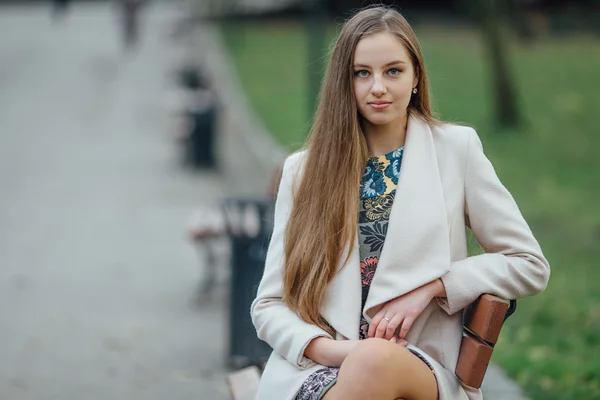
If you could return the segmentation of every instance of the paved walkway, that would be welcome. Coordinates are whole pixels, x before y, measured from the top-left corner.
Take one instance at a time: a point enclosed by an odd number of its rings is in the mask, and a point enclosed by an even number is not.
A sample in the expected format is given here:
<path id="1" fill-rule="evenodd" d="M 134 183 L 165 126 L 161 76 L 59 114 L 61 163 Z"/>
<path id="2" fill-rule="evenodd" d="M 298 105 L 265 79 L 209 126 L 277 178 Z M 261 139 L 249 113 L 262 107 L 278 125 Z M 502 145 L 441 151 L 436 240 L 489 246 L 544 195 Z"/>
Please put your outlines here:
<path id="1" fill-rule="evenodd" d="M 219 199 L 225 193 L 218 174 L 190 174 L 180 169 L 168 128 L 164 102 L 169 92 L 170 47 L 164 33 L 172 10 L 156 3 L 146 16 L 143 45 L 136 54 L 124 54 L 120 46 L 115 17 L 108 4 L 77 2 L 62 24 L 50 23 L 48 8 L 38 5 L 0 7 L 0 399 L 172 400 L 227 399 L 223 365 L 224 308 L 219 297 L 202 309 L 192 305 L 200 274 L 197 255 L 185 236 L 189 217 L 199 202 Z"/>

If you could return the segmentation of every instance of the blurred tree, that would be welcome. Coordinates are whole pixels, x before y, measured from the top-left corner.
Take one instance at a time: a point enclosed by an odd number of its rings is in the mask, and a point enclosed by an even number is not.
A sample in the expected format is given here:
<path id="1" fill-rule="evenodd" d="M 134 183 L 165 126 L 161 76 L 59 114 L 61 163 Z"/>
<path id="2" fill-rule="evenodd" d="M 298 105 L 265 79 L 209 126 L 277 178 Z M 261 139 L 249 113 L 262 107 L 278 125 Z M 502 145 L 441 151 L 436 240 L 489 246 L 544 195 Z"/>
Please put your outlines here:
<path id="1" fill-rule="evenodd" d="M 508 55 L 506 48 L 506 42 L 502 39 L 501 22 L 502 9 L 499 4 L 500 0 L 469 0 L 467 4 L 469 4 L 481 24 L 492 73 L 494 89 L 496 116 L 498 124 L 504 127 L 516 127 L 521 121 L 517 99 L 510 73 Z"/>
<path id="2" fill-rule="evenodd" d="M 597 36 L 600 36 L 600 0 L 593 0 L 592 2 L 590 16 L 590 25 L 592 29 Z"/>

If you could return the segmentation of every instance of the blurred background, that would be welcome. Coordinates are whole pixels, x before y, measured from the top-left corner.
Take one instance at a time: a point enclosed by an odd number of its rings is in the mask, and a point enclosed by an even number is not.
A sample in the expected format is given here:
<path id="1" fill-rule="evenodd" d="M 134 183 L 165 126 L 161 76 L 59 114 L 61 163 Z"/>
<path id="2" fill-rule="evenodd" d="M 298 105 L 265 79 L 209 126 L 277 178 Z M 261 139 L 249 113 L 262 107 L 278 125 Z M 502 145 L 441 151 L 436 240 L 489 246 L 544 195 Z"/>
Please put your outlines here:
<path id="1" fill-rule="evenodd" d="M 269 349 L 255 339 L 247 309 L 262 271 L 279 168 L 286 155 L 304 145 L 328 55 L 341 23 L 357 8 L 373 2 L 360 0 L 174 0 L 50 1 L 0 0 L 0 399 L 228 399 L 227 372 L 263 360 Z M 416 30 L 424 53 L 437 113 L 441 119 L 475 126 L 501 180 L 513 194 L 553 267 L 549 288 L 539 296 L 519 300 L 518 310 L 506 323 L 493 356 L 495 366 L 484 383 L 486 399 L 600 399 L 600 156 L 600 137 L 594 117 L 600 109 L 600 1 L 488 0 L 384 1 L 399 8 Z M 471 253 L 481 251 L 471 238 Z"/>

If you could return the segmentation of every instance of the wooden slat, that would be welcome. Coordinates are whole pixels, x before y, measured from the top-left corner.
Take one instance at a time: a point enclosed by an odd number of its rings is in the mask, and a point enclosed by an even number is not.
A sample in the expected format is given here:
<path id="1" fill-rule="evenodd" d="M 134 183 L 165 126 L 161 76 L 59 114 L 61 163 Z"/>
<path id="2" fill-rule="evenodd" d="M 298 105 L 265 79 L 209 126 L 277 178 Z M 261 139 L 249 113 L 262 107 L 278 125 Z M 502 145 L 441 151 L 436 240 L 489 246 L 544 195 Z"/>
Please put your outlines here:
<path id="1" fill-rule="evenodd" d="M 462 341 L 456 370 L 456 374 L 461 381 L 474 388 L 480 388 L 491 358 L 493 347 L 498 339 L 509 304 L 508 302 L 493 295 L 486 294 L 481 296 L 466 310 L 464 324 L 464 333 Z"/>
<path id="2" fill-rule="evenodd" d="M 501 299 L 492 295 L 484 294 L 466 311 L 464 325 L 467 329 L 486 342 L 493 345 L 497 342 L 509 304 L 506 300 Z"/>
<path id="3" fill-rule="evenodd" d="M 231 395 L 233 400 L 255 400 L 260 380 L 260 370 L 255 366 L 251 366 L 232 373 L 227 378 L 227 380 Z"/>
<path id="4" fill-rule="evenodd" d="M 458 363 L 456 369 L 456 374 L 459 379 L 468 385 L 475 388 L 480 388 L 492 355 L 493 348 L 468 334 L 462 338 L 462 340 Z"/>

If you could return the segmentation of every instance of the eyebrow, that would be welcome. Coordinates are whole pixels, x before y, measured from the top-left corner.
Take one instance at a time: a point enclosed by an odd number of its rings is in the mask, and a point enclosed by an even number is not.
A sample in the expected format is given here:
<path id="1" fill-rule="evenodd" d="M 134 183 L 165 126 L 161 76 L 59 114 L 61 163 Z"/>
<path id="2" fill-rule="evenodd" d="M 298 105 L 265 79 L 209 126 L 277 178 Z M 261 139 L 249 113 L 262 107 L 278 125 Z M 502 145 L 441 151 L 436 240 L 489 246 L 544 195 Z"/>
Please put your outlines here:
<path id="1" fill-rule="evenodd" d="M 395 60 L 385 64 L 385 68 L 386 67 L 397 64 L 406 64 L 406 62 L 401 60 Z M 358 67 L 367 68 L 370 66 L 363 64 L 354 64 L 354 67 L 356 68 Z"/>

